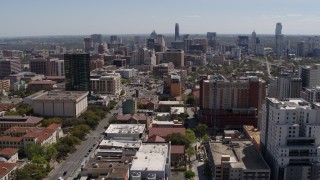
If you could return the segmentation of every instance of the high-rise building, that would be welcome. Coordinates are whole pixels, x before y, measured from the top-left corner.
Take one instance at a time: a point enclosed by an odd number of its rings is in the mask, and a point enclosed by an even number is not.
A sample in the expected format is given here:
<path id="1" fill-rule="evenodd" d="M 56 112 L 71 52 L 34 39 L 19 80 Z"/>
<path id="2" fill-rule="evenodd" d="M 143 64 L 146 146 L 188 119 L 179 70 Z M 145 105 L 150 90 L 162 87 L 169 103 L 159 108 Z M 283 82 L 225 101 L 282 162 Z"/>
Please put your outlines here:
<path id="1" fill-rule="evenodd" d="M 237 44 L 243 51 L 244 52 L 248 52 L 249 42 L 249 36 L 247 36 L 239 35 L 238 37 Z"/>
<path id="2" fill-rule="evenodd" d="M 94 44 L 97 43 L 99 44 L 102 43 L 102 35 L 100 34 L 93 34 L 92 33 L 91 38 Z"/>
<path id="3" fill-rule="evenodd" d="M 320 104 L 316 103 L 310 104 L 302 99 L 288 99 L 284 102 L 274 98 L 267 98 L 262 111 L 262 122 L 260 138 L 261 151 L 265 159 L 269 165 L 272 173 L 271 175 L 273 180 L 308 180 L 319 179 L 320 175 L 320 155 L 318 147 L 320 146 Z"/>
<path id="4" fill-rule="evenodd" d="M 8 75 L 12 74 L 16 74 L 20 72 L 21 70 L 21 64 L 20 60 L 16 59 L 0 59 L 0 77 L 8 76 Z"/>
<path id="5" fill-rule="evenodd" d="M 52 75 L 52 71 L 53 71 L 51 67 L 51 60 L 49 58 L 45 59 L 41 58 L 42 59 L 31 59 L 29 62 L 29 66 L 30 72 L 33 72 L 38 74 L 42 74 L 48 76 Z"/>
<path id="6" fill-rule="evenodd" d="M 117 43 L 118 41 L 118 37 L 115 35 L 111 35 L 110 38 L 110 43 Z"/>
<path id="7" fill-rule="evenodd" d="M 316 102 L 320 102 L 320 88 L 318 85 L 317 87 L 311 88 L 304 88 L 301 92 L 301 98 L 305 100 L 310 103 Z"/>
<path id="8" fill-rule="evenodd" d="M 205 53 L 207 52 L 208 48 L 208 40 L 205 38 L 196 38 L 194 39 L 193 40 L 193 45 L 201 45 L 202 47 L 202 52 Z"/>
<path id="9" fill-rule="evenodd" d="M 214 49 L 218 48 L 217 47 L 216 32 L 207 32 L 208 46 L 212 47 Z"/>
<path id="10" fill-rule="evenodd" d="M 91 85 L 91 89 L 93 92 L 103 94 L 120 95 L 121 91 L 121 75 L 118 73 L 108 73 L 106 74 L 93 76 L 92 75 L 90 79 Z"/>
<path id="11" fill-rule="evenodd" d="M 175 41 L 178 41 L 180 39 L 179 32 L 179 25 L 177 22 L 175 25 Z"/>
<path id="12" fill-rule="evenodd" d="M 146 48 L 141 48 L 132 52 L 130 61 L 130 65 L 156 65 L 156 59 L 155 52 Z"/>
<path id="13" fill-rule="evenodd" d="M 302 80 L 302 87 L 313 87 L 320 86 L 320 64 L 315 64 L 311 66 L 303 66 L 299 68 L 299 75 Z"/>
<path id="14" fill-rule="evenodd" d="M 66 54 L 64 55 L 65 73 L 65 85 L 66 91 L 90 91 L 90 55 L 88 54 Z"/>
<path id="15" fill-rule="evenodd" d="M 282 33 L 282 25 L 281 23 L 277 23 L 276 25 L 275 34 L 275 52 L 278 56 L 282 56 L 283 52 L 282 54 L 283 46 L 283 41 L 284 37 Z"/>
<path id="16" fill-rule="evenodd" d="M 163 61 L 164 63 L 168 63 L 172 62 L 174 65 L 174 67 L 179 68 L 184 67 L 184 51 L 180 49 L 170 49 L 165 52 Z"/>
<path id="17" fill-rule="evenodd" d="M 210 126 L 221 128 L 228 126 L 241 126 L 244 124 L 250 124 L 257 127 L 258 123 L 258 116 L 263 102 L 265 97 L 266 90 L 264 81 L 257 77 L 241 77 L 240 79 L 232 80 L 233 81 L 228 80 L 222 75 L 212 75 L 204 77 L 200 81 L 200 113 L 202 122 Z"/>
<path id="18" fill-rule="evenodd" d="M 271 80 L 269 88 L 269 92 L 268 97 L 271 97 L 276 98 L 281 100 L 289 98 L 300 98 L 300 92 L 302 89 L 302 81 L 300 77 L 296 74 L 292 73 L 281 73 L 279 76 L 272 79 Z"/>
<path id="19" fill-rule="evenodd" d="M 302 42 L 298 42 L 297 47 L 297 55 L 301 57 L 304 57 L 306 54 L 306 50 L 305 45 L 306 47 L 306 42 L 304 41 L 300 41 Z"/>
<path id="20" fill-rule="evenodd" d="M 87 37 L 85 38 L 84 39 L 84 48 L 85 52 L 88 52 L 93 50 L 94 48 L 93 41 L 91 37 Z"/>
<path id="21" fill-rule="evenodd" d="M 257 40 L 256 33 L 257 32 L 253 31 L 251 37 L 251 49 L 254 54 L 256 53 L 256 42 Z"/>

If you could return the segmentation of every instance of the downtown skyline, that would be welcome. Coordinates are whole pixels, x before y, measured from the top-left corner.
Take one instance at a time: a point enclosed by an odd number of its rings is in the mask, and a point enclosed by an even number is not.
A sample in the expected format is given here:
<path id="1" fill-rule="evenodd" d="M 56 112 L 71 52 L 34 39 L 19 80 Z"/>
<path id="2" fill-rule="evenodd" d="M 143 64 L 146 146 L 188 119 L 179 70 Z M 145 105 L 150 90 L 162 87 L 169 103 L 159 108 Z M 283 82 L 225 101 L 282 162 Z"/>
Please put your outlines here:
<path id="1" fill-rule="evenodd" d="M 180 24 L 180 34 L 204 34 L 208 31 L 216 32 L 219 34 L 250 34 L 254 29 L 257 34 L 274 34 L 276 22 L 281 22 L 283 26 L 283 34 L 288 35 L 317 35 L 320 27 L 320 13 L 317 8 L 320 4 L 315 0 L 311 0 L 307 2 L 299 0 L 284 0 L 280 2 L 275 0 L 264 2 L 257 2 L 253 0 L 248 0 L 244 2 L 231 1 L 225 2 L 213 0 L 201 0 L 197 1 L 187 0 L 177 0 L 173 1 L 165 0 L 160 3 L 156 3 L 147 0 L 131 1 L 97 1 L 94 2 L 82 0 L 65 2 L 60 0 L 58 1 L 38 0 L 25 2 L 16 0 L 9 1 L 5 0 L 0 3 L 3 9 L 0 13 L 0 22 L 2 22 L 2 29 L 0 33 L 0 37 L 31 36 L 77 35 L 83 35 L 95 33 L 108 34 L 149 34 L 153 30 L 162 34 L 173 34 L 175 22 Z"/>

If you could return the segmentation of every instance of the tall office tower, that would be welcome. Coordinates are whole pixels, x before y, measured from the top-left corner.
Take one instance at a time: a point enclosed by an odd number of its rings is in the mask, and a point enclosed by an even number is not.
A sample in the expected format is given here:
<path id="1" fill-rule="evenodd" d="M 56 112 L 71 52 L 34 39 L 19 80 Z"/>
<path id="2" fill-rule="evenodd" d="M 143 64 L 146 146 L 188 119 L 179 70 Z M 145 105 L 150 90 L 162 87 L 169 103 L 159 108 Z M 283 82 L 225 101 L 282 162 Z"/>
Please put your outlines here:
<path id="1" fill-rule="evenodd" d="M 92 34 L 91 37 L 93 41 L 94 45 L 96 43 L 100 43 L 98 44 L 102 43 L 102 35 L 100 34 Z"/>
<path id="2" fill-rule="evenodd" d="M 184 67 L 184 51 L 180 49 L 170 49 L 165 52 L 163 61 L 164 63 L 168 63 L 172 62 L 173 63 L 175 68 L 179 68 Z"/>
<path id="3" fill-rule="evenodd" d="M 290 40 L 286 40 L 286 45 L 285 49 L 286 51 L 285 52 L 287 56 L 288 58 L 289 56 L 289 55 L 291 52 L 291 44 Z"/>
<path id="4" fill-rule="evenodd" d="M 110 43 L 117 43 L 118 41 L 118 37 L 115 35 L 111 35 L 110 38 Z"/>
<path id="5" fill-rule="evenodd" d="M 273 79 L 271 79 L 269 88 L 269 92 L 268 97 L 276 98 L 280 100 L 283 100 L 289 98 L 300 98 L 300 93 L 302 89 L 302 80 L 297 74 L 291 73 L 289 73 L 285 72 L 287 73 L 282 73 L 277 77 Z"/>
<path id="6" fill-rule="evenodd" d="M 100 43 L 98 47 L 98 53 L 100 54 L 104 54 L 105 52 L 105 44 L 104 43 Z"/>
<path id="7" fill-rule="evenodd" d="M 304 41 L 300 41 L 299 43 L 298 41 L 297 48 L 297 55 L 301 57 L 304 57 L 306 54 L 306 49 L 305 51 L 306 47 L 305 49 L 306 42 Z"/>
<path id="8" fill-rule="evenodd" d="M 64 54 L 65 76 L 65 87 L 66 91 L 90 91 L 90 55 L 88 54 Z"/>
<path id="9" fill-rule="evenodd" d="M 208 40 L 205 38 L 195 38 L 193 41 L 193 45 L 201 45 L 202 47 L 202 52 L 205 53 L 207 52 L 208 48 Z"/>
<path id="10" fill-rule="evenodd" d="M 85 52 L 88 52 L 93 50 L 94 48 L 93 42 L 92 38 L 87 37 L 85 38 L 84 39 L 84 48 Z"/>
<path id="11" fill-rule="evenodd" d="M 156 40 L 156 42 L 163 46 L 164 48 L 165 44 L 164 35 L 159 35 L 161 34 L 157 35 Z"/>
<path id="12" fill-rule="evenodd" d="M 175 25 L 175 41 L 178 41 L 180 39 L 179 34 L 179 25 L 177 22 Z"/>
<path id="13" fill-rule="evenodd" d="M 299 75 L 302 80 L 302 87 L 313 87 L 320 86 L 320 64 L 315 64 L 311 66 L 303 66 L 299 68 Z"/>
<path id="14" fill-rule="evenodd" d="M 211 127 L 224 128 L 227 126 L 241 126 L 245 124 L 250 124 L 256 127 L 258 126 L 258 116 L 260 112 L 262 104 L 264 100 L 266 91 L 265 82 L 261 79 L 257 77 L 242 77 L 238 79 L 230 81 L 221 75 L 210 75 L 205 78 L 204 76 L 200 82 L 200 115 L 203 123 L 204 123 Z"/>
<path id="15" fill-rule="evenodd" d="M 189 51 L 193 43 L 193 40 L 191 39 L 185 39 L 184 42 L 184 50 L 185 52 Z"/>
<path id="16" fill-rule="evenodd" d="M 251 49 L 254 54 L 256 54 L 256 48 L 257 40 L 256 33 L 257 32 L 253 31 L 251 37 Z"/>
<path id="17" fill-rule="evenodd" d="M 211 48 L 216 49 L 217 48 L 216 33 L 217 32 L 207 32 L 208 46 L 213 47 Z"/>
<path id="18" fill-rule="evenodd" d="M 155 39 L 151 38 L 147 38 L 146 42 L 147 40 L 146 45 L 147 43 L 147 48 L 152 49 L 154 49 L 154 46 L 156 42 L 155 43 Z"/>
<path id="19" fill-rule="evenodd" d="M 282 25 L 281 23 L 277 23 L 276 25 L 275 34 L 275 53 L 279 56 L 283 55 L 282 54 L 283 46 L 283 39 L 284 37 L 282 33 Z"/>
<path id="20" fill-rule="evenodd" d="M 21 64 L 20 60 L 12 59 L 0 59 L 0 77 L 4 77 L 9 75 L 11 74 L 15 74 L 20 72 L 21 70 Z"/>
<path id="21" fill-rule="evenodd" d="M 260 138 L 260 143 L 261 151 L 271 169 L 272 174 L 271 175 L 273 180 L 310 180 L 319 179 L 320 175 L 320 155 L 319 151 L 320 141 L 320 104 L 316 103 L 310 104 L 302 99 L 288 99 L 284 102 L 274 98 L 267 98 L 262 111 L 262 122 Z"/>
<path id="22" fill-rule="evenodd" d="M 247 36 L 239 35 L 237 40 L 237 44 L 242 50 L 242 52 L 246 53 L 248 52 L 249 42 L 249 36 Z"/>

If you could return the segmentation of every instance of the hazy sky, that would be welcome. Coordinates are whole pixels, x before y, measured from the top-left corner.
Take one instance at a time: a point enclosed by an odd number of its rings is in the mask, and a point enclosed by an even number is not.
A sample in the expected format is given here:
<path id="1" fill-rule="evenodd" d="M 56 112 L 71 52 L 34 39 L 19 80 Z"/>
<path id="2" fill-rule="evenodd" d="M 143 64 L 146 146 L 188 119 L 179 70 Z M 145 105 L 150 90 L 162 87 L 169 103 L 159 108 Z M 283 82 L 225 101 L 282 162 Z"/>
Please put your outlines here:
<path id="1" fill-rule="evenodd" d="M 276 22 L 281 22 L 283 26 L 282 34 L 305 34 L 320 35 L 320 0 L 0 0 L 0 37 L 21 36 L 54 35 L 84 35 L 96 33 L 107 34 L 138 34 L 151 33 L 152 29 L 159 33 L 174 33 L 174 26 L 177 21 L 180 25 L 180 34 L 188 33 L 192 34 L 196 33 L 201 34 L 210 31 L 216 32 L 219 34 L 249 34 L 254 30 L 259 34 L 274 34 Z"/>

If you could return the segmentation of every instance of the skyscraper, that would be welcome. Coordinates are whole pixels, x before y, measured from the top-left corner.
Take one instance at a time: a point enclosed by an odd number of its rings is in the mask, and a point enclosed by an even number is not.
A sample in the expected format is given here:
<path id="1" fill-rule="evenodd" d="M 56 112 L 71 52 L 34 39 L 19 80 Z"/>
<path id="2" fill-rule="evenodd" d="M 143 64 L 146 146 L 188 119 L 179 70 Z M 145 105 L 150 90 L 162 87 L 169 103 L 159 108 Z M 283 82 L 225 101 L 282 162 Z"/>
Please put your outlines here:
<path id="1" fill-rule="evenodd" d="M 175 41 L 179 40 L 179 25 L 177 22 L 175 25 Z"/>
<path id="2" fill-rule="evenodd" d="M 276 25 L 275 34 L 275 53 L 280 56 L 282 55 L 283 43 L 282 25 L 281 23 L 277 23 Z"/>
<path id="3" fill-rule="evenodd" d="M 86 52 L 92 51 L 94 47 L 93 45 L 93 41 L 91 37 L 87 37 L 85 38 L 84 39 L 84 48 Z"/>
<path id="4" fill-rule="evenodd" d="M 256 53 L 256 44 L 257 38 L 256 37 L 256 33 L 257 32 L 253 31 L 251 37 L 251 49 L 254 54 Z"/>
<path id="5" fill-rule="evenodd" d="M 89 54 L 66 54 L 64 55 L 65 73 L 65 87 L 66 91 L 90 91 L 90 58 Z"/>

